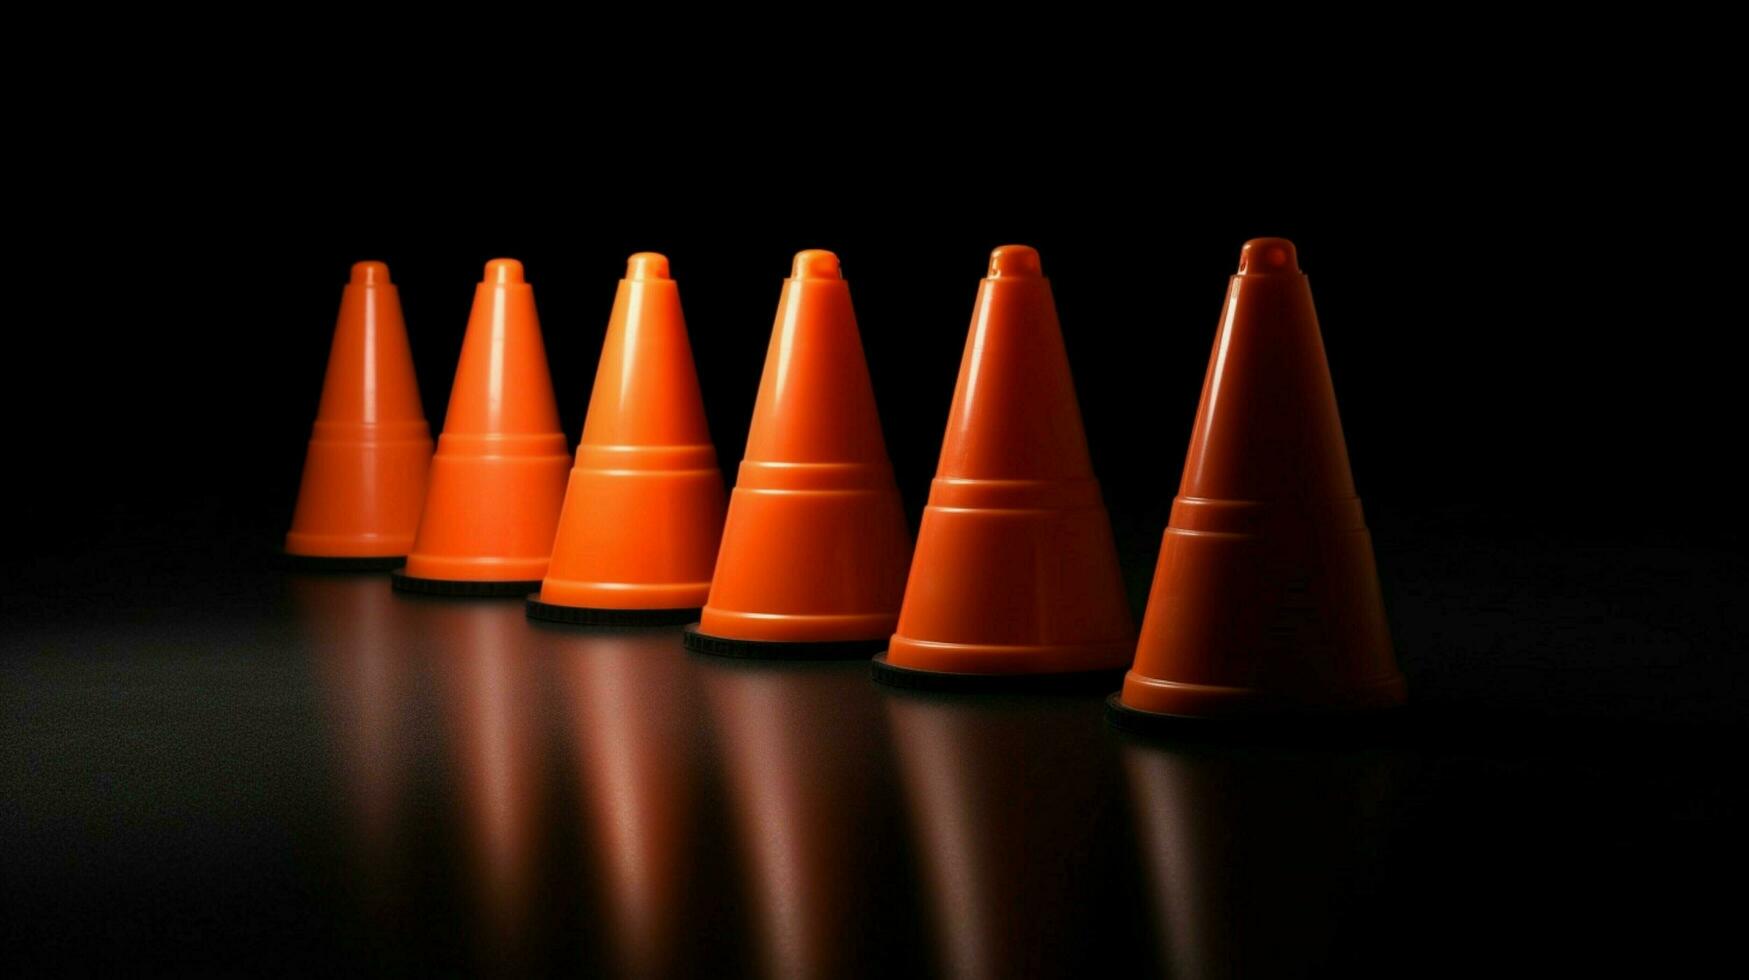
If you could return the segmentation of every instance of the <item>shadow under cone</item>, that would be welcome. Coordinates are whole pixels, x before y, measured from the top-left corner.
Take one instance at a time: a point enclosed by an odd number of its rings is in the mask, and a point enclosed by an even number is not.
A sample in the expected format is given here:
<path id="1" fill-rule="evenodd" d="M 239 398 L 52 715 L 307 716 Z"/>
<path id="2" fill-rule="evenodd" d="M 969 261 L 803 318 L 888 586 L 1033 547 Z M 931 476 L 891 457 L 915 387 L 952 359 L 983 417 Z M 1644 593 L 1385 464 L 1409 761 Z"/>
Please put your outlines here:
<path id="1" fill-rule="evenodd" d="M 724 517 L 724 487 L 706 421 L 677 287 L 669 276 L 667 258 L 652 252 L 631 256 L 626 277 L 619 284 L 582 435 L 560 517 L 550 565 L 538 597 L 529 601 L 529 614 L 537 618 L 580 623 L 686 623 L 696 619 L 708 593 Z"/>
<path id="2" fill-rule="evenodd" d="M 1401 704 L 1406 690 L 1391 647 L 1370 540 L 1354 485 L 1309 285 L 1288 240 L 1259 239 L 1247 243 L 1227 295 L 1178 495 L 1164 539 L 1133 666 L 1123 686 L 1118 709 L 1172 716 L 1217 717 L 1377 708 Z"/>
<path id="3" fill-rule="evenodd" d="M 496 259 L 486 265 L 485 279 L 477 288 L 444 427 L 437 447 L 417 539 L 404 571 L 395 578 L 396 588 L 445 594 L 523 595 L 537 587 L 547 568 L 570 459 L 560 427 L 531 286 L 524 281 L 522 264 L 512 259 Z"/>
<path id="4" fill-rule="evenodd" d="M 338 566 L 394 565 L 413 548 L 433 445 L 421 404 L 397 291 L 385 263 L 368 261 L 355 264 L 342 296 L 319 408 L 308 449 L 296 508 L 284 551 L 297 559 L 332 559 Z"/>
<path id="5" fill-rule="evenodd" d="M 885 447 L 847 283 L 842 279 L 836 255 L 822 250 L 797 254 L 792 274 L 785 282 L 744 457 L 731 499 L 710 593 L 698 629 L 687 632 L 688 647 L 707 653 L 760 656 L 866 655 L 880 649 L 896 624 L 911 544 Z"/>
<path id="6" fill-rule="evenodd" d="M 1108 682 L 1130 662 L 1135 636 L 1108 517 L 1092 468 L 1049 282 L 1042 274 L 1037 251 L 1025 246 L 1004 246 L 994 251 L 976 303 L 937 472 L 920 530 L 897 630 L 875 672 L 878 680 L 910 686 L 989 681 L 992 677 L 1109 672 Z"/>

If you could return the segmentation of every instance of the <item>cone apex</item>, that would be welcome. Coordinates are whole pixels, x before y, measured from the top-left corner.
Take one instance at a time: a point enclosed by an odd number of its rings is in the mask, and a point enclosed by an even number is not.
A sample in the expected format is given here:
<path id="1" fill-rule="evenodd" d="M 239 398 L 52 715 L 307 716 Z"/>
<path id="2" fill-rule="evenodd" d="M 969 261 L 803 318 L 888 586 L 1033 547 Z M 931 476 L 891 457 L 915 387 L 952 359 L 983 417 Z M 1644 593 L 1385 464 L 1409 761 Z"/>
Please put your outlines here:
<path id="1" fill-rule="evenodd" d="M 1297 260 L 1297 250 L 1292 242 L 1284 238 L 1265 237 L 1249 240 L 1243 245 L 1238 270 L 1239 274 L 1290 274 L 1301 272 Z"/>
<path id="2" fill-rule="evenodd" d="M 993 250 L 990 257 L 988 276 L 994 278 L 1042 277 L 1041 257 L 1036 249 L 1023 245 L 1004 245 Z"/>
<path id="3" fill-rule="evenodd" d="M 380 261 L 361 261 L 352 266 L 351 270 L 350 285 L 390 285 L 391 281 L 387 264 Z"/>
<path id="4" fill-rule="evenodd" d="M 838 256 L 827 250 L 809 249 L 799 252 L 795 255 L 791 278 L 796 279 L 817 279 L 836 280 L 842 278 Z"/>
<path id="5" fill-rule="evenodd" d="M 634 281 L 647 280 L 666 280 L 671 278 L 668 258 L 656 252 L 638 252 L 629 257 L 625 279 Z"/>
<path id="6" fill-rule="evenodd" d="M 495 285 L 520 284 L 525 283 L 523 263 L 514 259 L 500 258 L 489 261 L 485 267 L 483 281 Z"/>

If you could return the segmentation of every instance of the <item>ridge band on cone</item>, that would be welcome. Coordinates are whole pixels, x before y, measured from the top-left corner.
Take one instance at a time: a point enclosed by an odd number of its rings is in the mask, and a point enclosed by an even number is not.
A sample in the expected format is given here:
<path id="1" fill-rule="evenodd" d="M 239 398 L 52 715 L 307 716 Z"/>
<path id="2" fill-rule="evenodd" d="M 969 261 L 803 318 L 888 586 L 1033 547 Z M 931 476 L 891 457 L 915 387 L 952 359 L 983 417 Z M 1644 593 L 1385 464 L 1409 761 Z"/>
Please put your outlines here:
<path id="1" fill-rule="evenodd" d="M 366 261 L 355 264 L 343 292 L 318 411 L 309 442 L 295 512 L 283 548 L 290 564 L 302 570 L 387 570 L 399 565 L 412 547 L 422 505 L 433 444 L 421 404 L 398 294 L 384 262 Z"/>
<path id="2" fill-rule="evenodd" d="M 727 656 L 778 657 L 866 656 L 880 650 L 896 623 L 910 552 L 909 535 L 886 451 L 848 288 L 832 252 L 813 250 L 797 253 L 791 277 L 785 280 L 744 457 L 730 503 L 711 586 L 698 626 L 685 632 L 688 649 Z"/>
<path id="3" fill-rule="evenodd" d="M 558 418 L 532 288 L 525 280 L 521 262 L 497 258 L 486 265 L 484 279 L 477 288 L 443 430 L 437 446 L 418 534 L 404 571 L 393 575 L 396 589 L 442 595 L 523 596 L 536 588 L 546 573 L 570 459 Z"/>
<path id="4" fill-rule="evenodd" d="M 633 254 L 617 291 L 578 451 L 561 511 L 549 569 L 538 594 L 527 598 L 527 615 L 541 620 L 590 625 L 682 625 L 696 620 L 708 594 L 724 517 L 725 493 L 707 423 L 677 288 L 665 256 L 649 252 Z"/>
<path id="5" fill-rule="evenodd" d="M 1135 639 L 1110 524 L 1092 468 L 1050 285 L 1035 249 L 1011 244 L 995 249 L 978 294 L 937 472 L 921 525 L 896 633 L 873 665 L 874 679 L 897 686 L 942 688 L 1005 687 L 1057 688 L 1084 678 L 1108 688 L 1131 659 Z"/>
<path id="6" fill-rule="evenodd" d="M 1248 242 L 1230 284 L 1179 489 L 1164 538 L 1133 667 L 1110 707 L 1127 728 L 1173 717 L 1228 718 L 1355 711 L 1396 706 L 1405 701 L 1405 684 L 1395 664 L 1370 541 L 1354 484 L 1311 293 L 1291 241 L 1266 238 Z"/>

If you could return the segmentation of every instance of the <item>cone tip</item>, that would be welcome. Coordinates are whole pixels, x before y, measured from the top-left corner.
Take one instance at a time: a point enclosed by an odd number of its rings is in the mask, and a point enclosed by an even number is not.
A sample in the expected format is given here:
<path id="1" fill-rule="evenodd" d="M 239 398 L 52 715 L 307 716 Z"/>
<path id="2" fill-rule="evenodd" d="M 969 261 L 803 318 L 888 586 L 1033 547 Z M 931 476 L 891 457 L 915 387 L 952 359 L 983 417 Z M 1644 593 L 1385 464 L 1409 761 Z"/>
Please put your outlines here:
<path id="1" fill-rule="evenodd" d="M 354 264 L 351 268 L 350 284 L 359 285 L 390 285 L 389 267 L 382 261 L 361 261 Z"/>
<path id="2" fill-rule="evenodd" d="M 1297 273 L 1301 271 L 1297 262 L 1297 252 L 1293 243 L 1286 238 L 1255 238 L 1246 242 L 1242 249 L 1238 274 Z"/>
<path id="3" fill-rule="evenodd" d="M 669 261 L 664 255 L 653 252 L 638 252 L 629 257 L 625 279 L 630 280 L 670 280 Z"/>
<path id="4" fill-rule="evenodd" d="M 498 258 L 486 263 L 484 274 L 484 283 L 496 285 L 520 284 L 525 282 L 523 265 L 518 259 Z"/>
<path id="5" fill-rule="evenodd" d="M 804 250 L 795 255 L 791 278 L 796 279 L 829 279 L 834 280 L 842 278 L 838 257 L 834 253 L 824 250 Z"/>
<path id="6" fill-rule="evenodd" d="M 1039 254 L 1036 249 L 1023 245 L 1005 245 L 996 248 L 991 252 L 988 274 L 989 278 L 1005 278 L 1038 277 L 1042 276 L 1042 269 Z"/>

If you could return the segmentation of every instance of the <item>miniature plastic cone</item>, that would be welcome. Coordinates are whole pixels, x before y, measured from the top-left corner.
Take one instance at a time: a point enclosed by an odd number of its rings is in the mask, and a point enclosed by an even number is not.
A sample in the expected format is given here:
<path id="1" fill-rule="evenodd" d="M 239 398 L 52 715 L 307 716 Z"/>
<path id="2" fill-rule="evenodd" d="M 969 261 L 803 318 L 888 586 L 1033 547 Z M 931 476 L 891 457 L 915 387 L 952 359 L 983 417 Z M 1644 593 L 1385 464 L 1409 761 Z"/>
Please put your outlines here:
<path id="1" fill-rule="evenodd" d="M 397 291 L 385 263 L 370 261 L 355 264 L 343 293 L 321 400 L 308 449 L 296 508 L 284 551 L 298 559 L 321 559 L 340 567 L 393 567 L 413 548 L 433 445 L 421 404 Z"/>
<path id="2" fill-rule="evenodd" d="M 416 541 L 403 573 L 395 577 L 396 588 L 445 594 L 524 595 L 536 588 L 546 573 L 570 460 L 566 440 L 560 428 L 531 286 L 525 282 L 521 262 L 500 258 L 486 264 L 484 281 L 478 286 L 444 426 L 432 464 L 430 483 Z"/>
<path id="3" fill-rule="evenodd" d="M 909 536 L 885 447 L 849 292 L 834 254 L 817 250 L 798 253 L 783 290 L 745 454 L 731 499 L 710 593 L 698 627 L 685 635 L 689 649 L 742 656 L 865 656 L 881 649 L 896 624 L 910 552 Z"/>
<path id="4" fill-rule="evenodd" d="M 906 686 L 952 686 L 1015 677 L 1121 671 L 1131 660 L 1135 637 L 1107 512 L 1093 473 L 1049 282 L 1042 274 L 1038 253 L 1025 245 L 996 248 L 978 295 L 939 464 L 913 558 L 897 632 L 875 669 L 876 679 Z"/>
<path id="5" fill-rule="evenodd" d="M 1299 269 L 1293 244 L 1281 238 L 1248 241 L 1227 296 L 1178 494 L 1164 538 L 1135 660 L 1114 707 L 1135 712 L 1204 718 L 1382 708 L 1403 703 L 1406 685 L 1395 664 L 1368 532 L 1355 489 L 1308 281 Z"/>
<path id="6" fill-rule="evenodd" d="M 561 512 L 551 563 L 537 599 L 530 597 L 529 615 L 542 619 L 595 624 L 682 624 L 696 620 L 708 594 L 724 517 L 725 490 L 708 430 L 676 283 L 669 276 L 667 259 L 653 252 L 632 255 L 625 278 L 620 282 L 581 439 Z"/>

